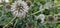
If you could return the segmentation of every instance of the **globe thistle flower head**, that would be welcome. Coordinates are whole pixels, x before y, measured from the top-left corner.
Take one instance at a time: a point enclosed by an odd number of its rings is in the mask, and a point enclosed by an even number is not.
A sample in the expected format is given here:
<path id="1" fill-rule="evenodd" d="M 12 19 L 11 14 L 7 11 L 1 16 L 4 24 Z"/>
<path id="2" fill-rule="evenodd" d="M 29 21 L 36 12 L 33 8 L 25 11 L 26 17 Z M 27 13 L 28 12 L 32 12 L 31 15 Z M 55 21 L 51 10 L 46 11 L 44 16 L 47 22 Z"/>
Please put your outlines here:
<path id="1" fill-rule="evenodd" d="M 29 1 L 27 1 L 27 5 L 30 7 L 32 3 Z"/>
<path id="2" fill-rule="evenodd" d="M 7 9 L 11 9 L 11 5 L 10 4 L 6 4 L 5 8 Z"/>
<path id="3" fill-rule="evenodd" d="M 33 23 L 29 22 L 27 23 L 26 24 L 26 28 L 33 28 Z"/>
<path id="4" fill-rule="evenodd" d="M 49 9 L 53 7 L 52 5 L 54 4 L 50 2 L 47 2 L 44 6 L 45 9 Z"/>
<path id="5" fill-rule="evenodd" d="M 31 7 L 32 6 L 32 2 L 30 0 L 26 0 L 28 6 Z"/>
<path id="6" fill-rule="evenodd" d="M 40 15 L 35 18 L 42 20 L 41 21 L 41 23 L 43 23 L 45 18 L 45 15 L 44 14 L 40 14 Z"/>
<path id="7" fill-rule="evenodd" d="M 6 4 L 4 7 L 5 9 L 5 11 L 10 11 L 11 7 L 11 5 L 10 4 Z"/>
<path id="8" fill-rule="evenodd" d="M 49 21 L 47 22 L 54 22 L 55 20 L 54 16 L 48 16 L 47 20 Z"/>
<path id="9" fill-rule="evenodd" d="M 44 19 L 45 17 L 45 15 L 43 14 L 41 14 L 37 17 L 41 17 L 39 18 Z"/>
<path id="10" fill-rule="evenodd" d="M 21 18 L 24 18 L 28 12 L 29 8 L 27 5 L 27 3 L 21 0 L 17 0 L 19 1 L 14 1 L 16 2 L 12 4 L 11 7 L 11 11 L 13 15 Z"/>
<path id="11" fill-rule="evenodd" d="M 49 21 L 53 21 L 55 19 L 53 17 L 49 17 Z"/>

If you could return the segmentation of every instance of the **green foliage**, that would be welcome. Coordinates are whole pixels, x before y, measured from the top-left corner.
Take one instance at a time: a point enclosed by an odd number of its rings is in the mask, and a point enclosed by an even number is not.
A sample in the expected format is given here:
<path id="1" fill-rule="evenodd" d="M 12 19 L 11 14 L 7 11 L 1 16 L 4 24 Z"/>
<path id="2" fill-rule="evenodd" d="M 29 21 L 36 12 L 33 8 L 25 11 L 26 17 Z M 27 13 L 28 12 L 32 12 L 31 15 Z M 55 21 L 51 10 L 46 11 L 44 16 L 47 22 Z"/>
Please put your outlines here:
<path id="1" fill-rule="evenodd" d="M 48 23 L 47 20 L 46 21 L 44 21 L 44 23 L 40 23 L 41 21 L 40 19 L 36 20 L 36 17 L 35 16 L 38 16 L 39 14 L 41 14 L 41 11 L 39 11 L 40 10 L 39 7 L 40 7 L 40 2 L 43 5 L 43 9 L 45 9 L 42 11 L 44 15 L 46 16 L 46 18 L 50 15 L 52 14 L 59 14 L 60 13 L 60 9 L 58 9 L 58 7 L 60 4 L 59 5 L 54 5 L 55 8 L 57 9 L 53 9 L 54 8 L 46 9 L 46 8 L 44 8 L 45 3 L 50 2 L 50 1 L 48 1 L 46 0 L 45 2 L 44 0 L 30 0 L 32 3 L 33 6 L 31 6 L 30 10 L 29 10 L 28 16 L 26 18 L 22 18 L 21 19 L 12 15 L 12 12 L 9 11 L 6 11 L 4 7 L 5 7 L 5 5 L 6 3 L 0 3 L 0 5 L 2 5 L 2 6 L 0 6 L 0 26 L 2 26 L 0 28 L 3 27 L 3 28 L 26 28 L 27 27 L 27 25 L 26 25 L 27 23 L 32 23 L 33 24 L 33 28 L 60 28 L 60 22 L 59 22 L 60 20 L 59 21 L 58 20 L 55 23 L 52 22 L 52 23 Z M 9 4 L 11 4 L 14 3 L 15 0 L 11 0 Z M 51 2 L 54 2 L 54 4 L 57 4 L 58 2 L 56 3 L 56 1 L 53 0 Z M 27 0 L 26 0 L 27 1 Z M 57 23 L 56 23 L 57 22 Z M 28 26 L 29 26 L 29 25 Z"/>

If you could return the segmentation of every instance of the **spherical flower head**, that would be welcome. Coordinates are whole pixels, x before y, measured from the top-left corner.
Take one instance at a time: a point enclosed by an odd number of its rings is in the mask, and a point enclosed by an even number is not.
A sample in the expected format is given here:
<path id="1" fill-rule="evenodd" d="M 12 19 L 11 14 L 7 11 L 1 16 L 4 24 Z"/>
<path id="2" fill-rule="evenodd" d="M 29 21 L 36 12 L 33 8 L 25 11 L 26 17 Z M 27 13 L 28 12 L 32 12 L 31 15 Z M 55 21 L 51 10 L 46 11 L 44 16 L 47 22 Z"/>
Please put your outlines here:
<path id="1" fill-rule="evenodd" d="M 48 18 L 49 21 L 53 21 L 54 19 L 55 18 L 51 16 L 49 17 Z"/>
<path id="2" fill-rule="evenodd" d="M 46 21 L 49 23 L 56 23 L 56 22 L 58 19 L 57 15 L 51 16 L 53 15 L 50 15 L 46 17 Z"/>
<path id="3" fill-rule="evenodd" d="M 11 9 L 11 5 L 10 4 L 6 4 L 5 7 L 7 9 Z"/>
<path id="4" fill-rule="evenodd" d="M 6 4 L 4 7 L 5 9 L 5 11 L 10 11 L 11 7 L 11 5 L 10 4 Z"/>
<path id="5" fill-rule="evenodd" d="M 44 14 L 40 14 L 39 16 L 42 20 L 43 18 L 44 20 L 45 16 Z"/>
<path id="6" fill-rule="evenodd" d="M 40 19 L 42 24 L 44 22 L 45 16 L 44 14 L 39 14 L 41 15 L 37 16 L 37 19 Z"/>
<path id="7" fill-rule="evenodd" d="M 44 6 L 45 9 L 49 9 L 53 7 L 52 5 L 54 4 L 50 2 L 47 2 Z"/>
<path id="8" fill-rule="evenodd" d="M 27 13 L 28 13 L 29 7 L 28 8 L 27 3 L 21 0 L 19 0 L 17 1 L 11 5 L 11 11 L 14 16 L 22 18 L 25 18 Z"/>
<path id="9" fill-rule="evenodd" d="M 26 24 L 26 28 L 33 28 L 33 23 L 29 22 L 27 23 Z"/>

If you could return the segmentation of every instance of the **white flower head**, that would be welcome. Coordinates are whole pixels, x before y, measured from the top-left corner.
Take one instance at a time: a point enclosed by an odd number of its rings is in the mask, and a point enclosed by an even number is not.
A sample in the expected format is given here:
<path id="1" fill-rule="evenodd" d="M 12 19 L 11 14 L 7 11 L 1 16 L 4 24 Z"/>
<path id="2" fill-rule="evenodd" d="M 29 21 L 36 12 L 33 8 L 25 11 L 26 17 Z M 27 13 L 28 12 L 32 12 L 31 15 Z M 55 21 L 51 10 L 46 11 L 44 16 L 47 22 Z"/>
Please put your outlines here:
<path id="1" fill-rule="evenodd" d="M 53 3 L 49 2 L 48 2 L 43 6 L 47 9 L 53 8 L 52 7 Z"/>
<path id="2" fill-rule="evenodd" d="M 41 23 L 43 23 L 45 18 L 45 15 L 44 14 L 40 14 L 40 15 L 35 18 L 42 20 L 41 21 Z"/>
<path id="3" fill-rule="evenodd" d="M 13 15 L 19 17 L 23 17 L 23 19 L 26 15 L 27 12 L 28 14 L 29 6 L 28 8 L 27 3 L 21 0 L 19 0 L 17 1 L 11 5 L 11 10 Z"/>

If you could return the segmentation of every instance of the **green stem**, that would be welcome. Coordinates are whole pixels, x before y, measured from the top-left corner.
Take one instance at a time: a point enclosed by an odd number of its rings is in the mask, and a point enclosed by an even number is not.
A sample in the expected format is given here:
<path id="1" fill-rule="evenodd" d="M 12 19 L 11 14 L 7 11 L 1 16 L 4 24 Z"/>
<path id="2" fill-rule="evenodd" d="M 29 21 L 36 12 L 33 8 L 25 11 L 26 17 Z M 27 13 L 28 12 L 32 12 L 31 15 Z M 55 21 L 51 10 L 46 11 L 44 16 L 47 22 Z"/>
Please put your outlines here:
<path id="1" fill-rule="evenodd" d="M 38 11 L 30 15 L 34 15 L 40 12 L 45 10 L 46 9 L 42 9 Z"/>
<path id="2" fill-rule="evenodd" d="M 10 24 L 15 18 L 16 20 L 16 15 L 10 22 L 3 27 L 4 28 Z"/>
<path id="3" fill-rule="evenodd" d="M 16 25 L 18 21 L 18 20 L 17 18 L 13 28 L 15 28 Z"/>
<path id="4" fill-rule="evenodd" d="M 34 21 L 34 28 L 37 28 L 37 21 Z"/>

